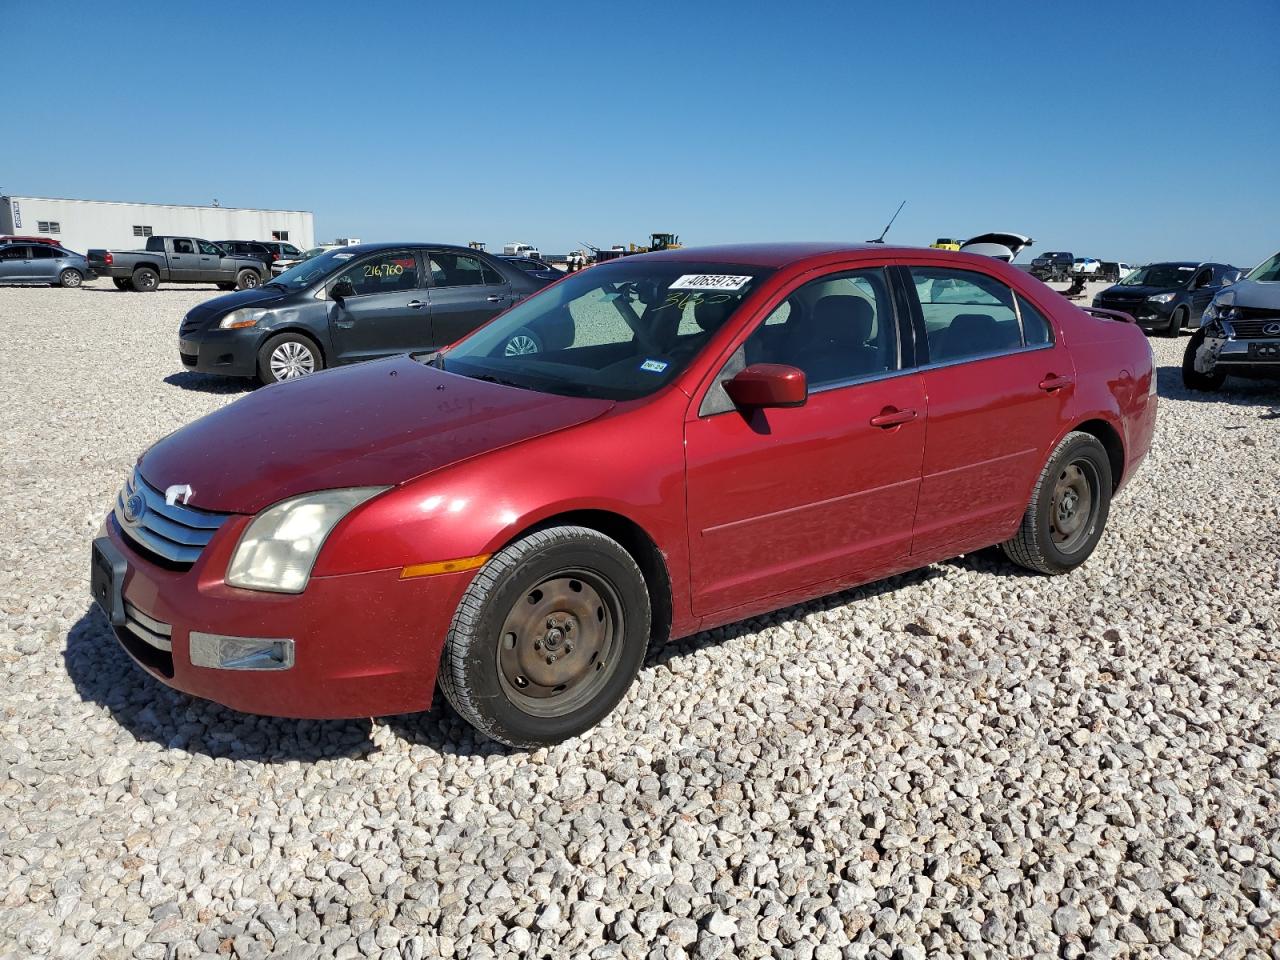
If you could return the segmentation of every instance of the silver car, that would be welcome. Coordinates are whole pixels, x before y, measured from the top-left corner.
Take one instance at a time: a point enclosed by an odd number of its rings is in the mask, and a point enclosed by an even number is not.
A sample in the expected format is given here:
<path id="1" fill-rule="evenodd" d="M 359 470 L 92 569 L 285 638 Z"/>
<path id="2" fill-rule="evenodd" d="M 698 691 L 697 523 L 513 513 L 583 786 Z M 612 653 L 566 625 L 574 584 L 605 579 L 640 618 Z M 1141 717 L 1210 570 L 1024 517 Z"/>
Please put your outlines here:
<path id="1" fill-rule="evenodd" d="M 33 283 L 57 285 L 65 287 L 78 287 L 87 279 L 93 279 L 96 275 L 83 255 L 53 245 L 33 243 L 9 243 L 0 245 L 0 284 L 17 283 Z"/>

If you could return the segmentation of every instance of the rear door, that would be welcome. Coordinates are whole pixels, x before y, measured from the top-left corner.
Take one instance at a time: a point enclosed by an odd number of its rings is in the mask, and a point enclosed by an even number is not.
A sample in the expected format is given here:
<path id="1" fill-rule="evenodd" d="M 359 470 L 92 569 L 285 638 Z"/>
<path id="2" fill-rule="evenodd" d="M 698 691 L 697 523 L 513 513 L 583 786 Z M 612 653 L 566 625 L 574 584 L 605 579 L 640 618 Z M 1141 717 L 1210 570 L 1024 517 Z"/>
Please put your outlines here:
<path id="1" fill-rule="evenodd" d="M 912 306 L 928 404 L 928 426 L 912 553 L 926 560 L 955 554 L 1008 537 L 1027 506 L 1032 486 L 1048 456 L 1073 392 L 1074 366 L 1066 348 L 1055 335 L 1043 311 L 995 277 L 976 270 L 909 263 L 899 270 Z"/>
<path id="2" fill-rule="evenodd" d="M 421 284 L 422 271 L 419 259 L 413 250 L 382 251 L 354 262 L 330 281 L 326 289 L 331 290 L 336 282 L 348 281 L 355 292 L 339 302 L 330 295 L 328 313 L 332 339 L 341 362 L 349 362 L 411 351 L 429 349 L 432 345 L 430 309 L 426 291 Z"/>
<path id="3" fill-rule="evenodd" d="M 5 244 L 0 246 L 0 282 L 16 281 L 29 279 L 33 266 L 29 246 L 17 244 Z"/>
<path id="4" fill-rule="evenodd" d="M 56 282 L 62 267 L 61 254 L 52 247 L 43 244 L 31 246 L 31 279 L 51 282 Z"/>
<path id="5" fill-rule="evenodd" d="M 510 305 L 512 292 L 510 283 L 496 270 L 478 257 L 450 251 L 428 251 L 427 260 L 429 268 L 432 335 L 436 346 L 451 344 L 477 328 Z"/>
<path id="6" fill-rule="evenodd" d="M 173 238 L 167 242 L 170 279 L 180 282 L 197 282 L 204 279 L 201 269 L 200 260 L 195 241 L 190 238 Z"/>

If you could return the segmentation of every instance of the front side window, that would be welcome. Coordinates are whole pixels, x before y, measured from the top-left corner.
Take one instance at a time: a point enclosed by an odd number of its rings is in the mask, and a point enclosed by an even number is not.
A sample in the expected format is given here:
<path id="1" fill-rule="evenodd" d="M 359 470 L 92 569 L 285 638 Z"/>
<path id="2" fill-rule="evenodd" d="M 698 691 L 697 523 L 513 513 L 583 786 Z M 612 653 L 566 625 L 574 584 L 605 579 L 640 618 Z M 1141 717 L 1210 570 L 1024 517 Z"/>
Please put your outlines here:
<path id="1" fill-rule="evenodd" d="M 430 267 L 433 285 L 437 287 L 449 287 L 481 285 L 486 282 L 483 268 L 480 261 L 475 257 L 443 252 L 432 252 L 429 257 Z"/>
<path id="2" fill-rule="evenodd" d="M 913 265 L 909 269 L 924 320 L 931 363 L 947 362 L 1015 350 L 1022 346 L 1022 338 L 1012 290 L 998 281 L 979 272 Z"/>
<path id="3" fill-rule="evenodd" d="M 897 326 L 885 272 L 877 268 L 847 272 L 811 281 L 789 294 L 765 319 L 744 343 L 741 364 L 776 363 L 797 367 L 804 372 L 810 390 L 894 371 L 900 368 Z"/>
<path id="4" fill-rule="evenodd" d="M 220 256 L 223 251 L 216 245 L 207 241 L 200 241 L 199 244 L 201 254 L 210 255 Z"/>
<path id="5" fill-rule="evenodd" d="M 364 260 L 344 270 L 335 278 L 337 282 L 347 281 L 355 292 L 355 297 L 413 289 L 418 286 L 418 271 L 416 258 L 411 251 L 388 251 Z"/>
<path id="6" fill-rule="evenodd" d="M 692 361 L 770 271 L 755 266 L 691 261 L 657 261 L 622 259 L 573 274 L 514 307 L 431 361 L 450 372 L 556 394 L 626 400 L 647 396 L 670 382 Z M 506 355 L 505 346 L 517 335 L 535 346 L 532 353 Z"/>

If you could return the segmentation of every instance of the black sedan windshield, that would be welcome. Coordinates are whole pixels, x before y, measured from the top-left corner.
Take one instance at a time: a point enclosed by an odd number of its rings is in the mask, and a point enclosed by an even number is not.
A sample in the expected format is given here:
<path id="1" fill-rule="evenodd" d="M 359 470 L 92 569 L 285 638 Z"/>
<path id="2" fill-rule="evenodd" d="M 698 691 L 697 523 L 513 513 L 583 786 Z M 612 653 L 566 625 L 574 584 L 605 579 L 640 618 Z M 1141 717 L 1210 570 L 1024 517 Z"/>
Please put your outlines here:
<path id="1" fill-rule="evenodd" d="M 1176 264 L 1152 264 L 1137 269 L 1120 281 L 1121 285 L 1133 286 L 1176 287 L 1184 286 L 1196 271 L 1195 266 Z"/>
<path id="2" fill-rule="evenodd" d="M 568 277 L 518 305 L 449 349 L 436 363 L 449 372 L 552 393 L 626 400 L 649 395 L 679 374 L 770 271 L 731 264 L 682 261 L 649 261 L 642 257 L 598 266 Z"/>
<path id="3" fill-rule="evenodd" d="M 301 289 L 326 276 L 348 261 L 354 258 L 355 254 L 343 248 L 337 248 L 303 261 L 272 279 L 272 284 L 285 286 L 291 290 Z"/>

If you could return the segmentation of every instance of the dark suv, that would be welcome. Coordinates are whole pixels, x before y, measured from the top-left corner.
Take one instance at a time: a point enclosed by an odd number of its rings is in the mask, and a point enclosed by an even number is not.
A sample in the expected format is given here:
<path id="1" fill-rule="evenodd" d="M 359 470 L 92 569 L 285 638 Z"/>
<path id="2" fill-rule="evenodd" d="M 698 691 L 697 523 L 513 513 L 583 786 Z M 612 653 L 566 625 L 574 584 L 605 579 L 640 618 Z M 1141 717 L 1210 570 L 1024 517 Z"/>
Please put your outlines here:
<path id="1" fill-rule="evenodd" d="M 267 267 L 278 258 L 264 243 L 254 241 L 220 240 L 215 242 L 230 254 L 236 256 L 253 258 L 259 260 Z"/>
<path id="2" fill-rule="evenodd" d="M 449 245 L 414 243 L 373 243 L 336 248 L 300 263 L 260 287 L 212 299 L 191 309 L 179 328 L 179 354 L 184 367 L 206 373 L 256 378 L 265 383 L 295 378 L 332 366 L 402 353 L 432 350 L 452 343 L 549 283 L 487 253 Z M 545 346 L 539 332 L 521 329 L 504 345 L 507 355 L 538 352 Z"/>
<path id="3" fill-rule="evenodd" d="M 1093 300 L 1094 307 L 1118 311 L 1131 315 L 1144 330 L 1161 332 L 1169 336 L 1177 336 L 1184 328 L 1197 326 L 1206 308 L 1220 290 L 1240 277 L 1241 270 L 1227 264 L 1184 261 L 1148 264 L 1135 270 L 1119 283 L 1100 292 Z"/>
<path id="4" fill-rule="evenodd" d="M 1075 258 L 1071 252 L 1047 252 L 1036 257 L 1031 261 L 1030 272 L 1036 278 L 1046 282 L 1053 281 L 1066 281 L 1071 279 L 1072 270 Z"/>

